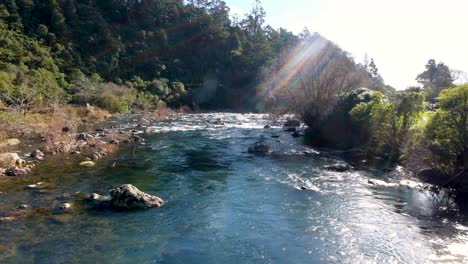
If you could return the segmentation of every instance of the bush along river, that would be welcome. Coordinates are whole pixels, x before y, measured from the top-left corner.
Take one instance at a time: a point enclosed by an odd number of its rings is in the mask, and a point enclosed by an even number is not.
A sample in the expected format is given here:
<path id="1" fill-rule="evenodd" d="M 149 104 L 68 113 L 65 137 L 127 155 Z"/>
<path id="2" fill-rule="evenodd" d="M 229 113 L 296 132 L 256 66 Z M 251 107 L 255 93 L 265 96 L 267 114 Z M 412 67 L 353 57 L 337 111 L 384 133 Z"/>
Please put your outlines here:
<path id="1" fill-rule="evenodd" d="M 137 128 L 146 142 L 122 145 L 118 151 L 98 161 L 94 167 L 77 166 L 81 161 L 72 155 L 54 155 L 38 164 L 33 172 L 24 177 L 18 177 L 0 184 L 0 263 L 364 263 L 395 263 L 468 262 L 468 212 L 456 204 L 444 191 L 436 192 L 412 178 L 400 168 L 389 171 L 368 168 L 358 169 L 345 165 L 339 155 L 330 151 L 311 149 L 304 145 L 301 137 L 294 137 L 283 129 L 283 121 L 274 121 L 266 115 L 214 113 L 182 115 Z M 133 210 L 119 210 L 90 203 L 86 197 L 92 193 L 100 194 L 107 202 L 109 190 L 129 183 L 143 192 L 160 197 L 147 196 L 156 208 Z M 134 129 L 121 125 L 126 121 L 122 117 L 106 125 Z"/>

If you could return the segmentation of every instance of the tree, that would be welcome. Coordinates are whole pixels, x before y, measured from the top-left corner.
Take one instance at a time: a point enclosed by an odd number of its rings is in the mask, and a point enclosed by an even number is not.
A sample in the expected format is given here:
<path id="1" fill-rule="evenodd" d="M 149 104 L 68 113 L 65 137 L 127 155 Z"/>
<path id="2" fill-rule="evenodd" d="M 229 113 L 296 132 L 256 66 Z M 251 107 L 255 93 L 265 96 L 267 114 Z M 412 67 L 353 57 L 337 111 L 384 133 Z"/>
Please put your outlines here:
<path id="1" fill-rule="evenodd" d="M 261 4 L 261 0 L 255 0 L 253 8 L 247 16 L 245 20 L 241 23 L 243 28 L 247 31 L 247 33 L 250 38 L 254 38 L 261 30 L 265 21 L 266 13 Z"/>
<path id="2" fill-rule="evenodd" d="M 454 173 L 457 170 L 468 168 L 468 84 L 442 90 L 440 94 L 438 103 L 440 108 L 433 114 L 426 127 L 425 132 L 425 136 L 433 156 L 433 166 L 441 168 L 450 173 Z"/>
<path id="3" fill-rule="evenodd" d="M 294 108 L 306 124 L 313 129 L 319 129 L 321 125 L 333 111 L 344 95 L 352 90 L 358 88 L 361 84 L 363 77 L 357 70 L 356 64 L 341 50 L 332 43 L 320 36 L 316 35 L 304 43 L 304 47 L 306 50 L 315 45 L 322 48 L 325 52 L 324 56 L 318 58 L 312 53 L 305 56 L 310 56 L 304 66 L 295 77 L 298 83 L 298 90 L 289 84 L 286 85 L 285 90 L 290 94 Z"/>
<path id="4" fill-rule="evenodd" d="M 427 97 L 430 102 L 434 102 L 437 97 L 442 89 L 452 87 L 456 79 L 451 69 L 442 62 L 436 63 L 436 61 L 431 58 L 425 66 L 426 70 L 417 76 L 416 80 L 422 85 L 424 90 L 426 91 Z"/>

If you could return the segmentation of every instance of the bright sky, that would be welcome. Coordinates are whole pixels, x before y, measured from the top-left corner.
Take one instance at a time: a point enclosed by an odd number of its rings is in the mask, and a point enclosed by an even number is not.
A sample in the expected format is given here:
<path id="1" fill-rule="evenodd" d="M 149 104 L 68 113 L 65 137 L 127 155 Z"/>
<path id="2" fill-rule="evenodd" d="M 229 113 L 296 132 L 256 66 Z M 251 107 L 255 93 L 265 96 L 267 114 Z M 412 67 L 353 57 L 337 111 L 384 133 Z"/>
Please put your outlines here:
<path id="1" fill-rule="evenodd" d="M 288 0 L 284 1 L 272 0 L 263 0 L 262 5 L 267 13 L 266 22 L 275 28 L 283 27 L 296 33 L 301 32 L 304 27 L 308 27 L 310 32 L 317 32 L 336 43 L 342 48 L 352 54 L 357 62 L 362 62 L 365 54 L 374 59 L 377 66 L 386 83 L 400 89 L 417 84 L 415 80 L 416 76 L 423 71 L 428 60 L 432 58 L 443 62 L 453 69 L 468 72 L 468 0 Z M 233 13 L 238 13 L 242 16 L 251 10 L 253 0 L 225 0 Z"/>

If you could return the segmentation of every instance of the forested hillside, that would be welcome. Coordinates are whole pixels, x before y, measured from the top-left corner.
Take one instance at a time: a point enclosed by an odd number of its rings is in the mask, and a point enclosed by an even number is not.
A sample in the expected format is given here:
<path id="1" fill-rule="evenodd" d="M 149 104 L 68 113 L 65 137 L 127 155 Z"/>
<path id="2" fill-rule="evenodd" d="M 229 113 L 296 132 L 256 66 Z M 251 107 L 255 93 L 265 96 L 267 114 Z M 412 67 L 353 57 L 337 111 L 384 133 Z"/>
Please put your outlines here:
<path id="1" fill-rule="evenodd" d="M 0 27 L 1 33 L 0 68 L 4 74 L 3 82 L 13 82 L 19 72 L 30 82 L 36 82 L 32 72 L 39 72 L 53 84 L 56 93 L 67 93 L 50 100 L 55 103 L 59 100 L 76 102 L 89 101 L 89 97 L 78 95 L 89 94 L 91 90 L 115 90 L 115 86 L 109 87 L 97 87 L 99 81 L 111 82 L 118 86 L 123 85 L 132 89 L 126 97 L 131 98 L 124 102 L 114 98 L 106 100 L 123 109 L 138 101 L 140 106 L 152 105 L 160 99 L 176 107 L 183 104 L 196 107 L 253 110 L 258 96 L 257 88 L 263 78 L 270 78 L 266 74 L 282 63 L 282 58 L 302 40 L 320 36 L 311 34 L 306 30 L 298 36 L 282 28 L 277 30 L 265 24 L 265 12 L 258 0 L 244 19 L 232 21 L 229 16 L 229 7 L 221 0 L 188 1 L 178 0 L 104 1 L 82 0 L 8 0 L 0 4 Z M 95 103 L 99 103 L 101 95 L 94 95 Z M 383 85 L 382 79 L 376 86 Z M 43 91 L 36 92 L 45 95 Z"/>
<path id="2" fill-rule="evenodd" d="M 262 68 L 267 66 L 279 52 L 295 44 L 300 38 L 284 29 L 276 30 L 264 25 L 265 14 L 259 2 L 243 20 L 234 22 L 229 19 L 229 9 L 222 0 L 185 2 L 181 0 L 106 1 L 72 0 L 8 0 L 0 4 L 0 23 L 1 36 L 0 65 L 4 82 L 13 81 L 20 71 L 28 80 L 36 82 L 35 75 L 40 74 L 69 95 L 78 94 L 80 85 L 74 85 L 94 76 L 94 80 L 101 79 L 157 96 L 149 100 L 161 99 L 174 105 L 198 103 L 203 107 L 231 107 L 248 106 L 255 88 L 255 80 Z M 209 87 L 196 97 L 191 92 L 200 88 L 204 85 Z M 232 100 L 233 96 L 240 100 Z"/>

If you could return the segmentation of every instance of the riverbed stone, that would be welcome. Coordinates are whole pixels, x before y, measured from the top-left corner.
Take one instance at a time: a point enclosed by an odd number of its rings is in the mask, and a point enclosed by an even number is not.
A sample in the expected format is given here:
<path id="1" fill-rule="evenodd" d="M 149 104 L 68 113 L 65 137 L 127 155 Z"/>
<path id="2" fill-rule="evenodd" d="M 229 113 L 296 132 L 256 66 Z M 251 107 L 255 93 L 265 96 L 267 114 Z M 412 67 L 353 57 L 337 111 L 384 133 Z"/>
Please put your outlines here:
<path id="1" fill-rule="evenodd" d="M 85 201 L 92 205 L 94 207 L 108 207 L 110 204 L 111 198 L 110 196 L 106 196 L 95 193 L 93 193 L 86 197 Z"/>
<path id="2" fill-rule="evenodd" d="M 95 154 L 92 154 L 90 158 L 95 161 L 99 159 L 100 157 L 97 153 L 93 153 Z"/>
<path id="3" fill-rule="evenodd" d="M 16 166 L 21 166 L 25 164 L 25 161 L 19 157 L 20 156 L 16 153 L 2 153 L 4 154 L 0 154 L 0 167 L 7 168 L 7 167 Z"/>
<path id="4" fill-rule="evenodd" d="M 94 137 L 90 134 L 86 133 L 79 133 L 76 138 L 77 141 L 86 141 Z"/>
<path id="5" fill-rule="evenodd" d="M 30 208 L 30 206 L 26 204 L 20 204 L 22 205 L 18 206 L 18 209 L 21 210 L 25 210 Z"/>
<path id="6" fill-rule="evenodd" d="M 57 214 L 61 214 L 68 213 L 72 210 L 72 206 L 73 207 L 71 203 L 66 202 L 59 205 L 54 209 L 54 213 Z"/>
<path id="7" fill-rule="evenodd" d="M 124 184 L 117 188 L 111 190 L 110 193 L 111 199 L 110 203 L 113 208 L 120 209 L 144 209 L 156 207 L 160 207 L 164 205 L 164 201 L 160 198 L 156 196 L 145 193 L 141 191 L 133 185 L 129 184 Z"/>
<path id="8" fill-rule="evenodd" d="M 5 175 L 10 176 L 24 176 L 28 174 L 29 172 L 30 171 L 26 168 L 20 168 L 16 166 L 12 166 L 7 169 L 6 168 Z"/>
<path id="9" fill-rule="evenodd" d="M 117 141 L 119 140 L 113 139 L 109 141 L 109 144 L 113 144 L 117 145 L 121 142 Z"/>
<path id="10" fill-rule="evenodd" d="M 44 154 L 43 152 L 37 149 L 38 150 L 34 150 L 30 155 L 30 157 L 40 161 L 41 160 L 43 160 L 45 155 Z"/>
<path id="11" fill-rule="evenodd" d="M 42 182 L 37 182 L 39 183 L 31 184 L 26 186 L 27 189 L 33 189 L 35 190 L 44 188 L 47 186 Z"/>
<path id="12" fill-rule="evenodd" d="M 7 216 L 5 217 L 0 217 L 0 222 L 12 222 L 17 220 L 17 218 L 13 216 Z"/>

